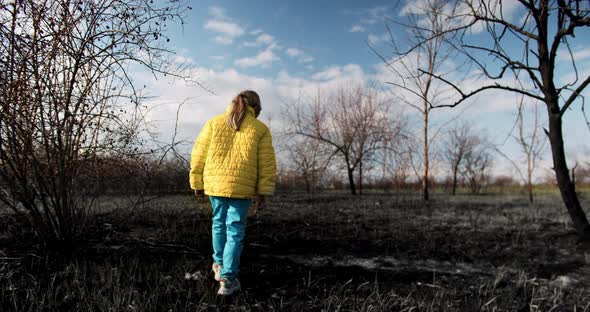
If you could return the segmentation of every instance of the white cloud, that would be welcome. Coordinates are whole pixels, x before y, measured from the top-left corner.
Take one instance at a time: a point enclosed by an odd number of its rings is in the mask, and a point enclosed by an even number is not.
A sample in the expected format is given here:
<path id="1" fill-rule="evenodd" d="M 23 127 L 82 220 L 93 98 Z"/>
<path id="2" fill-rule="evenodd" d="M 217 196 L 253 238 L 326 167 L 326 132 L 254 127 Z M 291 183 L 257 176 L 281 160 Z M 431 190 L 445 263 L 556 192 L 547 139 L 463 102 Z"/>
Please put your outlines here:
<path id="1" fill-rule="evenodd" d="M 213 55 L 215 56 L 210 56 L 210 59 L 217 61 L 221 61 L 225 59 L 225 56 L 221 55 Z"/>
<path id="2" fill-rule="evenodd" d="M 287 54 L 291 57 L 298 57 L 303 54 L 303 51 L 300 50 L 295 48 L 288 48 L 286 51 Z"/>
<path id="3" fill-rule="evenodd" d="M 259 66 L 265 68 L 275 61 L 279 60 L 279 57 L 272 51 L 275 47 L 271 45 L 253 57 L 248 57 L 239 59 L 234 62 L 234 64 L 240 67 L 255 67 Z"/>
<path id="4" fill-rule="evenodd" d="M 392 13 L 391 7 L 386 5 L 381 5 L 369 8 L 360 11 L 360 14 L 364 15 L 360 20 L 359 24 L 364 26 L 368 25 L 372 25 L 376 24 L 385 20 L 385 18 L 390 17 L 390 13 Z"/>
<path id="5" fill-rule="evenodd" d="M 218 35 L 213 38 L 213 41 L 219 44 L 226 45 L 232 44 L 235 38 L 242 36 L 246 31 L 236 22 L 227 17 L 225 13 L 224 9 L 216 6 L 211 6 L 213 7 L 209 7 L 209 15 L 212 17 L 208 20 L 207 20 L 203 27 L 208 30 L 218 33 Z"/>
<path id="6" fill-rule="evenodd" d="M 183 56 L 181 55 L 176 55 L 174 58 L 173 62 L 175 63 L 182 64 L 193 64 L 194 62 L 194 60 L 192 58 Z"/>
<path id="7" fill-rule="evenodd" d="M 367 38 L 369 43 L 375 45 L 381 44 L 381 43 L 390 41 L 391 39 L 389 33 L 383 33 L 385 34 L 377 35 L 373 34 L 369 34 Z"/>
<path id="8" fill-rule="evenodd" d="M 219 32 L 229 37 L 237 37 L 243 35 L 244 31 L 237 23 L 218 20 L 208 20 L 204 26 L 206 29 L 214 31 Z"/>
<path id="9" fill-rule="evenodd" d="M 571 61 L 572 57 L 577 62 L 590 58 L 590 47 L 586 47 L 586 48 L 578 50 L 572 52 L 572 56 L 566 49 L 561 49 L 557 57 L 557 61 Z"/>
<path id="10" fill-rule="evenodd" d="M 344 13 L 349 14 L 360 16 L 358 20 L 349 30 L 349 32 L 365 32 L 370 26 L 375 25 L 380 23 L 384 24 L 387 18 L 391 18 L 391 13 L 393 13 L 392 7 L 388 5 L 381 5 L 373 7 L 364 9 L 360 9 L 349 10 Z"/>
<path id="11" fill-rule="evenodd" d="M 297 59 L 298 63 L 308 63 L 312 62 L 316 59 L 315 58 L 301 50 L 296 48 L 290 48 L 286 49 L 286 54 L 290 57 L 294 59 Z"/>
<path id="12" fill-rule="evenodd" d="M 216 6 L 210 6 L 208 9 L 208 11 L 209 15 L 210 15 L 217 18 L 225 18 L 225 11 L 223 8 Z"/>
<path id="13" fill-rule="evenodd" d="M 245 41 L 244 46 L 251 47 L 255 47 L 263 45 L 269 45 L 275 43 L 275 38 L 272 36 L 266 33 L 262 33 L 252 42 L 246 42 Z"/>
<path id="14" fill-rule="evenodd" d="M 348 31 L 351 32 L 365 32 L 366 30 L 366 28 L 364 26 L 360 25 L 355 25 Z"/>
<path id="15" fill-rule="evenodd" d="M 333 66 L 312 75 L 312 80 L 321 81 L 340 80 L 341 77 L 351 78 L 356 81 L 361 82 L 365 80 L 365 76 L 364 72 L 360 66 L 356 64 L 348 64 L 343 66 Z"/>
<path id="16" fill-rule="evenodd" d="M 314 61 L 315 59 L 314 57 L 307 55 L 305 55 L 305 56 L 299 59 L 299 63 L 309 63 Z"/>
<path id="17" fill-rule="evenodd" d="M 233 39 L 231 37 L 219 36 L 215 36 L 213 39 L 213 41 L 219 44 L 224 45 L 229 45 L 233 43 Z"/>
<path id="18" fill-rule="evenodd" d="M 270 35 L 265 33 L 266 34 L 261 34 L 261 35 L 257 37 L 256 42 L 258 42 L 264 44 L 269 44 L 273 42 L 274 42 L 274 37 Z"/>
<path id="19" fill-rule="evenodd" d="M 334 66 L 317 73 L 315 73 L 312 77 L 313 80 L 326 80 L 333 79 L 338 76 L 342 74 L 342 68 L 339 66 Z"/>
<path id="20" fill-rule="evenodd" d="M 301 101 L 301 96 L 311 96 L 316 94 L 319 88 L 323 94 L 329 94 L 352 83 L 362 83 L 365 76 L 364 72 L 353 69 L 361 69 L 357 64 L 341 66 L 340 75 L 332 75 L 330 79 L 315 81 L 307 78 L 292 76 L 285 71 L 281 71 L 274 77 L 263 77 L 245 74 L 236 69 L 215 70 L 195 67 L 193 74 L 215 93 L 209 93 L 197 86 L 190 86 L 180 80 L 169 77 L 161 77 L 156 81 L 148 70 L 133 74 L 134 80 L 138 83 L 147 85 L 149 91 L 148 98 L 144 104 L 150 109 L 146 119 L 150 124 L 150 130 L 159 133 L 158 139 L 163 142 L 170 142 L 175 128 L 177 129 L 176 140 L 186 142 L 176 149 L 182 154 L 188 156 L 193 142 L 206 121 L 219 114 L 223 113 L 233 97 L 244 89 L 254 90 L 260 95 L 263 109 L 259 119 L 268 124 L 274 134 L 278 134 L 286 124 L 282 118 L 282 110 L 285 105 L 295 105 Z M 274 135 L 276 147 L 282 143 L 279 135 Z M 186 102 L 180 109 L 177 120 L 177 111 L 182 102 Z"/>
<path id="21" fill-rule="evenodd" d="M 248 32 L 249 35 L 257 37 L 253 40 L 242 40 L 241 47 L 253 47 L 268 46 L 254 56 L 241 58 L 234 61 L 235 65 L 243 68 L 248 67 L 268 67 L 274 62 L 281 59 L 275 52 L 283 49 L 277 42 L 276 38 L 260 29 L 255 29 Z M 236 38 L 241 36 L 247 33 L 245 29 L 241 27 L 239 23 L 227 17 L 223 8 L 216 6 L 210 6 L 209 11 L 210 19 L 205 23 L 204 28 L 219 33 L 212 39 L 216 44 L 227 45 L 233 44 Z M 311 55 L 307 54 L 300 50 L 292 48 L 286 52 L 290 57 L 296 59 L 298 63 L 305 64 L 313 62 L 315 59 Z"/>
<path id="22" fill-rule="evenodd" d="M 485 2 L 486 5 L 484 9 L 481 1 L 470 0 L 471 8 L 464 2 L 460 2 L 456 7 L 450 2 L 446 3 L 440 8 L 444 14 L 442 18 L 444 27 L 447 29 L 469 24 L 473 22 L 472 8 L 478 13 L 490 17 L 500 17 L 510 22 L 518 24 L 523 17 L 517 14 L 522 5 L 516 0 L 490 0 Z M 399 16 L 416 15 L 418 18 L 417 25 L 428 28 L 431 22 L 424 16 L 426 12 L 432 11 L 431 6 L 441 3 L 434 0 L 407 0 L 405 5 L 400 11 Z M 479 33 L 485 30 L 485 24 L 481 21 L 477 21 L 468 31 L 473 34 Z"/>
<path id="23" fill-rule="evenodd" d="M 367 76 L 358 64 L 350 64 L 342 66 L 334 66 L 313 76 L 320 80 L 291 76 L 287 71 L 281 71 L 274 77 L 263 77 L 245 74 L 233 68 L 218 71 L 206 68 L 195 67 L 192 74 L 205 84 L 213 93 L 209 93 L 195 86 L 189 86 L 181 80 L 174 79 L 170 77 L 161 77 L 156 81 L 150 73 L 145 71 L 134 74 L 137 82 L 147 85 L 151 93 L 146 105 L 153 109 L 149 114 L 148 119 L 163 133 L 162 137 L 169 137 L 174 128 L 174 123 L 178 106 L 184 99 L 189 99 L 183 108 L 178 120 L 181 133 L 177 137 L 194 139 L 205 122 L 216 114 L 222 113 L 231 100 L 236 94 L 245 89 L 253 89 L 261 95 L 263 110 L 260 119 L 265 121 L 270 117 L 278 121 L 274 127 L 280 127 L 281 107 L 283 103 L 294 103 L 302 93 L 310 95 L 315 94 L 318 88 L 327 94 L 351 83 L 362 83 Z"/>

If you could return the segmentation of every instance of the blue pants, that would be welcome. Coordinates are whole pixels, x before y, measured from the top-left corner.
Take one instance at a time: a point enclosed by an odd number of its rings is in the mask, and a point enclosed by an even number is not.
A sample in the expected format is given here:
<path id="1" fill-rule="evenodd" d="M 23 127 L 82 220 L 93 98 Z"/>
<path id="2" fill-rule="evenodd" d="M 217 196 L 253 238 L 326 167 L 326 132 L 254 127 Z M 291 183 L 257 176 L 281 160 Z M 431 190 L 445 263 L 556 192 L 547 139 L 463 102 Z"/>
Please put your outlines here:
<path id="1" fill-rule="evenodd" d="M 240 258 L 243 246 L 243 242 L 248 210 L 251 204 L 251 199 L 236 199 L 221 197 L 210 196 L 209 198 L 213 209 L 212 230 L 213 258 L 214 262 L 222 266 L 221 275 L 222 278 L 231 279 L 237 278 L 239 273 Z"/>

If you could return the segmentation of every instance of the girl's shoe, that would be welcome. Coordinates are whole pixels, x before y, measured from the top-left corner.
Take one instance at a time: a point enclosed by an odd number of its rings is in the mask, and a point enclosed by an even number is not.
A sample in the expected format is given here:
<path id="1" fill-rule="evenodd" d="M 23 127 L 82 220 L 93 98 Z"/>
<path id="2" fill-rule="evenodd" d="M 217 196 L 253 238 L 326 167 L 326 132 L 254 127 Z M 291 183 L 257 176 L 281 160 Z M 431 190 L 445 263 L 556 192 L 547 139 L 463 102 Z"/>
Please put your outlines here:
<path id="1" fill-rule="evenodd" d="M 241 286 L 239 281 L 237 280 L 239 279 L 221 279 L 220 283 L 220 287 L 217 293 L 219 295 L 227 296 L 231 295 L 237 291 L 240 290 Z"/>
<path id="2" fill-rule="evenodd" d="M 218 265 L 217 263 L 213 263 L 212 268 L 213 273 L 214 271 L 214 279 L 217 281 L 221 281 L 221 275 L 220 277 L 222 266 Z"/>

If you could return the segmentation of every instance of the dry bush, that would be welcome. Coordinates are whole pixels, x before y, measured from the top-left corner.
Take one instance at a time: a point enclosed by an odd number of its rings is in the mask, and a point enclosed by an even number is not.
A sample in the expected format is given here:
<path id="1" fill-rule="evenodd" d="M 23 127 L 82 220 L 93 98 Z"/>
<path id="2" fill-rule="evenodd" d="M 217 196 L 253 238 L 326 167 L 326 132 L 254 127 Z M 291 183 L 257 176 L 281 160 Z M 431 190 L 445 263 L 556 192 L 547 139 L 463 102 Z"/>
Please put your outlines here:
<path id="1" fill-rule="evenodd" d="M 172 66 L 173 51 L 166 49 L 166 24 L 173 22 L 182 22 L 183 14 L 190 8 L 185 1 L 172 1 L 155 4 L 139 0 L 87 1 L 29 1 L 0 2 L 0 177 L 1 185 L 0 200 L 14 211 L 28 216 L 40 239 L 48 244 L 74 240 L 84 227 L 89 209 L 93 206 L 95 197 L 102 186 L 100 178 L 103 159 L 116 159 L 128 161 L 144 152 L 140 147 L 144 142 L 141 135 L 144 123 L 140 102 L 141 97 L 128 72 L 131 65 L 138 65 L 155 74 L 167 74 L 188 80 L 182 68 Z"/>

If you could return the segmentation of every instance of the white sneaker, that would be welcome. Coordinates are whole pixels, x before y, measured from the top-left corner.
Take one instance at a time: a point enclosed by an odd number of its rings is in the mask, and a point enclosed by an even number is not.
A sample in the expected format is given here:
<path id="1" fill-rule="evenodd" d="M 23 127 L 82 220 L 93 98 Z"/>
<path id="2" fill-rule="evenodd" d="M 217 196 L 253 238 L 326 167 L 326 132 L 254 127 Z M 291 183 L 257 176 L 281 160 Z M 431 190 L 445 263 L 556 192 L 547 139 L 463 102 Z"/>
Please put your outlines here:
<path id="1" fill-rule="evenodd" d="M 241 286 L 239 280 L 237 279 L 230 280 L 226 279 L 221 279 L 220 283 L 220 287 L 217 293 L 219 295 L 228 296 L 241 289 Z"/>
<path id="2" fill-rule="evenodd" d="M 221 281 L 221 275 L 220 277 L 222 266 L 218 265 L 217 263 L 213 263 L 212 268 L 213 273 L 214 271 L 214 279 L 217 281 Z"/>

